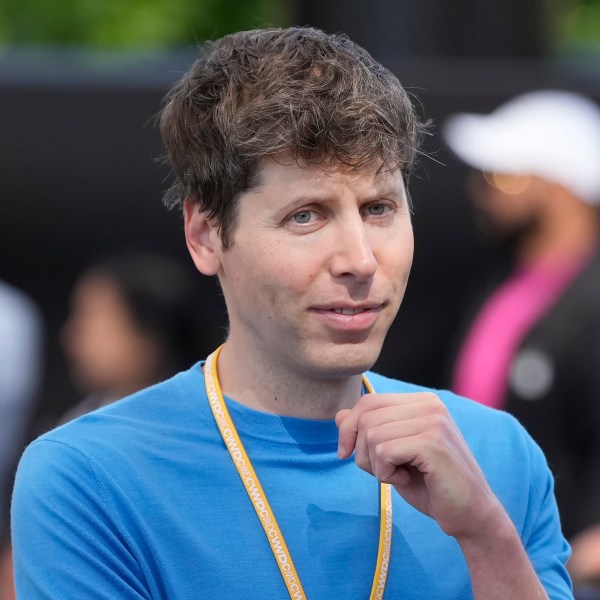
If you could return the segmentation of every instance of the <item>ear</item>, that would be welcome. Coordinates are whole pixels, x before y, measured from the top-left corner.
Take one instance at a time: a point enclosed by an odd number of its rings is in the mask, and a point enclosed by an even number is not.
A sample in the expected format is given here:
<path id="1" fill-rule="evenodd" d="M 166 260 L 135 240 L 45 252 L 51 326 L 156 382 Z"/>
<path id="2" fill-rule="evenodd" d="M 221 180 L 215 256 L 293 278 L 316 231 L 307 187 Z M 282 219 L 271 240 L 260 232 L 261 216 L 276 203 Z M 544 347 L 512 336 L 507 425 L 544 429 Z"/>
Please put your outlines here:
<path id="1" fill-rule="evenodd" d="M 217 274 L 221 268 L 220 256 L 221 244 L 218 232 L 214 226 L 208 219 L 206 212 L 202 212 L 198 210 L 198 205 L 187 199 L 184 202 L 184 227 L 187 246 L 196 267 L 201 273 L 210 276 Z"/>

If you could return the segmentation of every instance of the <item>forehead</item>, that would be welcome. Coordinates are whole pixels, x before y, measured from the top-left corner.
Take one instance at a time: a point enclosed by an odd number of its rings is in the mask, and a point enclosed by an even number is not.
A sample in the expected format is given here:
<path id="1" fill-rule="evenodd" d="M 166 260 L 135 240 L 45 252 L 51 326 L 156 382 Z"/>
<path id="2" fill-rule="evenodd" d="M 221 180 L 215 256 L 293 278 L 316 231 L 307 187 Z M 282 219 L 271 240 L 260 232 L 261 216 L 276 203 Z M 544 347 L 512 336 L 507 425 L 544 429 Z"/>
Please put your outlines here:
<path id="1" fill-rule="evenodd" d="M 257 173 L 257 192 L 264 192 L 285 188 L 288 193 L 299 191 L 314 193 L 321 192 L 326 194 L 340 188 L 352 189 L 358 194 L 395 193 L 404 194 L 404 185 L 403 176 L 400 169 L 391 170 L 381 169 L 376 165 L 359 169 L 355 169 L 338 162 L 312 165 L 299 163 L 286 155 L 274 157 L 268 157 L 260 163 Z"/>

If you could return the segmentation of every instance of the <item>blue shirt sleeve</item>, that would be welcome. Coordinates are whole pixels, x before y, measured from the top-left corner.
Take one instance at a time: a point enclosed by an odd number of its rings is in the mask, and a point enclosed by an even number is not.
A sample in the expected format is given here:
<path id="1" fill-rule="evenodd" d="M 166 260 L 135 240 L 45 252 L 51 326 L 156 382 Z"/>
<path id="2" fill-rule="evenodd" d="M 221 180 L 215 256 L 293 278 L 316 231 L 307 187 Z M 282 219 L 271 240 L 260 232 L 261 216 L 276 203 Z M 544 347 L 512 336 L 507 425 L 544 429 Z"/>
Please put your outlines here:
<path id="1" fill-rule="evenodd" d="M 93 463 L 77 450 L 61 442 L 45 439 L 34 442 L 24 453 L 18 469 L 13 496 L 12 513 L 12 531 L 16 592 L 19 600 L 101 600 L 140 600 L 152 597 L 146 588 L 145 579 L 129 543 L 126 532 L 114 518 L 103 486 Z"/>
<path id="2" fill-rule="evenodd" d="M 571 581 L 565 566 L 570 554 L 570 547 L 562 534 L 559 514 L 554 493 L 554 480 L 540 447 L 522 430 L 527 438 L 532 478 L 530 489 L 528 511 L 522 535 L 524 545 L 533 566 L 551 600 L 573 600 Z"/>

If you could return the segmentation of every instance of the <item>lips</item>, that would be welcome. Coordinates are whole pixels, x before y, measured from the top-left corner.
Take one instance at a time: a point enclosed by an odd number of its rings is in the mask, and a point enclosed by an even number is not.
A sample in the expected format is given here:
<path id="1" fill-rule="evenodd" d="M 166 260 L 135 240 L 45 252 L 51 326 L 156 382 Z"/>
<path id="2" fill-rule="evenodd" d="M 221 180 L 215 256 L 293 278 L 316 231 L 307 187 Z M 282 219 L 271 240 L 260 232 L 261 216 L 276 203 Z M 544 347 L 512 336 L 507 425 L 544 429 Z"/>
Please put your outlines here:
<path id="1" fill-rule="evenodd" d="M 354 315 L 362 313 L 373 309 L 370 307 L 368 308 L 338 308 L 328 309 L 331 310 L 337 314 L 348 315 Z"/>
<path id="2" fill-rule="evenodd" d="M 379 316 L 386 303 L 373 303 L 350 306 L 342 303 L 332 305 L 316 307 L 311 310 L 318 318 L 323 320 L 327 327 L 340 331 L 359 333 L 363 334 L 371 329 L 379 319 Z"/>
<path id="3" fill-rule="evenodd" d="M 334 318 L 347 319 L 358 318 L 373 313 L 378 313 L 385 307 L 386 303 L 371 302 L 352 305 L 346 302 L 332 303 L 330 304 L 312 306 L 311 311 L 325 315 L 329 315 Z"/>
<path id="4" fill-rule="evenodd" d="M 343 315 L 354 315 L 369 311 L 382 309 L 385 303 L 374 302 L 364 303 L 354 305 L 344 302 L 340 302 L 338 303 L 333 303 L 325 305 L 318 305 L 313 307 L 313 310 L 320 311 L 325 311 Z"/>

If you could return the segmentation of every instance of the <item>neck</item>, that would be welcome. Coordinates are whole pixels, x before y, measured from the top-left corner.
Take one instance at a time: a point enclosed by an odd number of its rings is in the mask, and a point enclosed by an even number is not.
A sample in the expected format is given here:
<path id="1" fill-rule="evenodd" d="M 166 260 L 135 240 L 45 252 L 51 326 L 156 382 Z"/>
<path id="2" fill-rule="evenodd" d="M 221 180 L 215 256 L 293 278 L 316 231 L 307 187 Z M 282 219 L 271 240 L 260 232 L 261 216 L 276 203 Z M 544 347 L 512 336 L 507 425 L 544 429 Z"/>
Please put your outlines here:
<path id="1" fill-rule="evenodd" d="M 352 408 L 361 395 L 361 375 L 328 379 L 307 376 L 286 368 L 284 364 L 276 364 L 267 360 L 258 352 L 241 352 L 238 346 L 228 341 L 224 346 L 218 360 L 218 375 L 223 393 L 240 403 L 253 409 L 285 416 L 313 419 L 333 419 L 338 411 L 344 408 Z"/>

